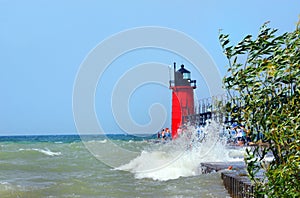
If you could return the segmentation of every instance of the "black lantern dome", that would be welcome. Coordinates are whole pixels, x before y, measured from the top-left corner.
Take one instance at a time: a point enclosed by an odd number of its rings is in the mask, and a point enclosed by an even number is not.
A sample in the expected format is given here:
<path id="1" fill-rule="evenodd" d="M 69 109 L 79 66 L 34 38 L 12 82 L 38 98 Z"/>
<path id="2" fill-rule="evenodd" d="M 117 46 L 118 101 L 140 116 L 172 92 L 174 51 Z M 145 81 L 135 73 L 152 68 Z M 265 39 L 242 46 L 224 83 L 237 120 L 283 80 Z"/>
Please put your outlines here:
<path id="1" fill-rule="evenodd" d="M 183 79 L 190 80 L 191 80 L 191 72 L 184 68 L 184 66 L 182 63 L 181 68 L 176 72 L 179 72 L 183 75 Z"/>

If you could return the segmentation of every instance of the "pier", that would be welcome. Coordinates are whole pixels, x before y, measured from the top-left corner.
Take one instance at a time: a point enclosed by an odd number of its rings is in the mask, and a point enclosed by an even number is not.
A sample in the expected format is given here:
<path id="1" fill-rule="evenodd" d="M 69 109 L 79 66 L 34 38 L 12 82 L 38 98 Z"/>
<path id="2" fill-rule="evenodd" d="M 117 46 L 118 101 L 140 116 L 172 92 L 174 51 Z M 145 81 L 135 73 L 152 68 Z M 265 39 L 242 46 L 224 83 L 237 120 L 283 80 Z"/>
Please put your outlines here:
<path id="1" fill-rule="evenodd" d="M 221 177 L 223 181 L 223 183 L 228 192 L 232 198 L 254 198 L 254 187 L 249 178 L 245 169 L 245 165 L 244 162 L 214 162 L 210 163 L 201 163 L 199 168 L 202 173 L 205 174 L 215 172 L 221 172 Z"/>

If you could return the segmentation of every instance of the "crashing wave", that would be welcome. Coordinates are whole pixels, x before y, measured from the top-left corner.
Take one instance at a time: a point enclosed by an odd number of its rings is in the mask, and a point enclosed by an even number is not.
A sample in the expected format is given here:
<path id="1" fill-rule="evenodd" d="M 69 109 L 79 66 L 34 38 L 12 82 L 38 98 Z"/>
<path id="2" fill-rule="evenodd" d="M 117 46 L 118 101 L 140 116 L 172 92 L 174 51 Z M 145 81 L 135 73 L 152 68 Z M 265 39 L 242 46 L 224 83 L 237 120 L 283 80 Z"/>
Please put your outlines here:
<path id="1" fill-rule="evenodd" d="M 187 126 L 183 134 L 176 139 L 166 144 L 156 144 L 156 147 L 151 147 L 151 149 L 147 151 L 142 151 L 140 155 L 128 163 L 117 168 L 117 170 L 124 170 L 134 173 L 136 178 L 151 178 L 151 179 L 164 181 L 181 177 L 194 176 L 200 174 L 199 165 L 204 162 L 217 162 L 232 161 L 229 150 L 226 146 L 225 140 L 220 137 L 223 127 L 215 122 L 211 121 L 202 129 L 202 137 L 194 126 Z"/>

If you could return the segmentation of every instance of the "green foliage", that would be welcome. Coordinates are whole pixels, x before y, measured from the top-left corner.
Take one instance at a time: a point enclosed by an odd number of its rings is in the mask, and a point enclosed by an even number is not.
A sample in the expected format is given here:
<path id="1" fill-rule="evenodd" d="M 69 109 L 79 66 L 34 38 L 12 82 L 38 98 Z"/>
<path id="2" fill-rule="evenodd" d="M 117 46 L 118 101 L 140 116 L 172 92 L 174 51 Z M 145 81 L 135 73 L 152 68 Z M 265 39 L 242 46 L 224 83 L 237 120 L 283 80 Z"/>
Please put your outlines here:
<path id="1" fill-rule="evenodd" d="M 298 24 L 295 31 L 276 36 L 277 29 L 271 29 L 266 22 L 260 29 L 256 39 L 249 34 L 240 42 L 234 46 L 230 44 L 229 35 L 221 34 L 219 36 L 220 43 L 229 62 L 228 73 L 223 80 L 224 85 L 230 97 L 230 101 L 226 104 L 226 109 L 236 121 L 246 124 L 250 129 L 252 140 L 259 142 L 263 142 L 264 146 L 257 145 L 246 151 L 245 158 L 248 173 L 250 177 L 255 184 L 257 197 L 265 195 L 269 197 L 300 197 L 300 84 L 300 29 Z M 267 160 L 267 156 L 271 155 L 271 160 Z"/>

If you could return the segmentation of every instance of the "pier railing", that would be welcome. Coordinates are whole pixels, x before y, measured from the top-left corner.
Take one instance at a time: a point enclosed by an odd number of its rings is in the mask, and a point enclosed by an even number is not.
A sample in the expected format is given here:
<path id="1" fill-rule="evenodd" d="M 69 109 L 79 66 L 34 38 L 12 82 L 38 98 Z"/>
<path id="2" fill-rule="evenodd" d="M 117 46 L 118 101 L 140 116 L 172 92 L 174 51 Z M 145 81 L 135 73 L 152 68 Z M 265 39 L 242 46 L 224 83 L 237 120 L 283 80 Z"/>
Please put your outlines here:
<path id="1" fill-rule="evenodd" d="M 207 120 L 211 119 L 216 121 L 220 123 L 229 124 L 236 122 L 230 115 L 226 110 L 225 107 L 228 101 L 228 96 L 224 94 L 224 95 L 213 96 L 208 98 L 199 99 L 195 104 L 194 114 L 186 116 L 185 115 L 182 119 L 184 123 L 190 123 L 194 125 L 205 125 L 206 121 Z"/>

